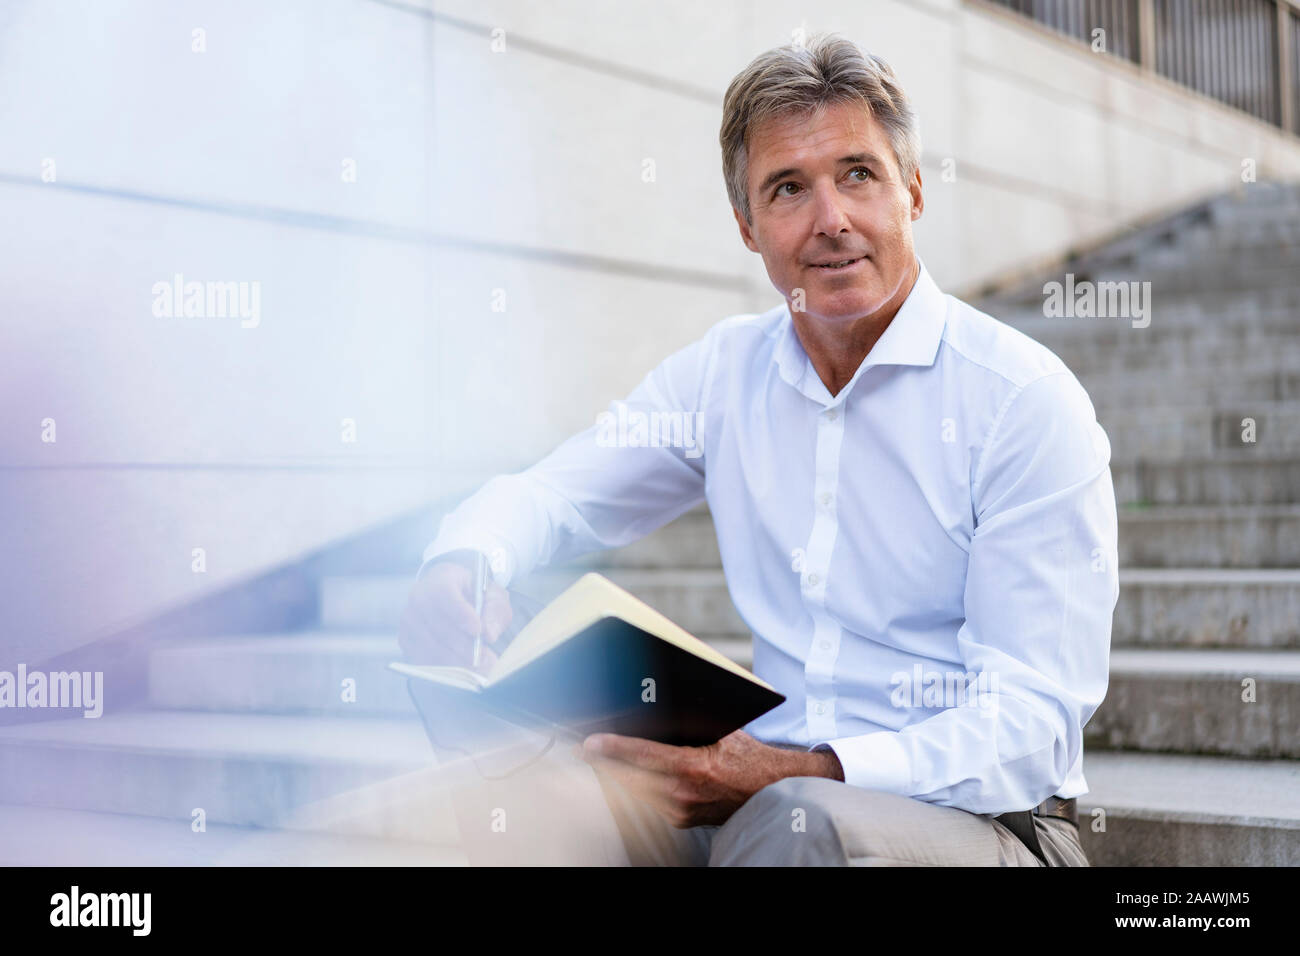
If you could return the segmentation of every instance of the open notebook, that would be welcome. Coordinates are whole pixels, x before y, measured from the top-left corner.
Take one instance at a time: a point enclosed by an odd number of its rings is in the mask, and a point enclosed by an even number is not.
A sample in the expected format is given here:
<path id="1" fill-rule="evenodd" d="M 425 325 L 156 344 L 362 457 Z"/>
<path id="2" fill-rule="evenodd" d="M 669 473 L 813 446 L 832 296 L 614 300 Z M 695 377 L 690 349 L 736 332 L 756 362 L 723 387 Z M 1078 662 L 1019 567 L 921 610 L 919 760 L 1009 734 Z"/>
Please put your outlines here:
<path id="1" fill-rule="evenodd" d="M 517 721 L 556 726 L 576 735 L 606 731 L 678 745 L 709 745 L 785 701 L 784 695 L 600 574 L 589 572 L 538 612 L 509 645 L 486 676 L 466 668 L 390 663 L 394 671 L 471 694 L 487 708 Z"/>

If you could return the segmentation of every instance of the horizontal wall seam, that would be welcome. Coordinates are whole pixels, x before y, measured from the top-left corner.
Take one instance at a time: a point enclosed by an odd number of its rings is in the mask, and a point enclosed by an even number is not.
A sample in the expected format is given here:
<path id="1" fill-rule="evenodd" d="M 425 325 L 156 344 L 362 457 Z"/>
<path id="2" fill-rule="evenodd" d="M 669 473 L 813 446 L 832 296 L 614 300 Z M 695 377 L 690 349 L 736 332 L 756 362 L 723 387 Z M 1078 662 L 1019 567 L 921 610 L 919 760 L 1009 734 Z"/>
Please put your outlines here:
<path id="1" fill-rule="evenodd" d="M 373 221 L 267 206 L 192 199 L 60 180 L 52 183 L 43 182 L 39 178 L 0 173 L 0 184 L 76 193 L 112 200 L 150 204 L 296 228 L 482 254 L 496 255 L 601 273 L 730 291 L 754 293 L 754 283 L 742 276 L 698 270 L 518 244 L 471 239 Z"/>

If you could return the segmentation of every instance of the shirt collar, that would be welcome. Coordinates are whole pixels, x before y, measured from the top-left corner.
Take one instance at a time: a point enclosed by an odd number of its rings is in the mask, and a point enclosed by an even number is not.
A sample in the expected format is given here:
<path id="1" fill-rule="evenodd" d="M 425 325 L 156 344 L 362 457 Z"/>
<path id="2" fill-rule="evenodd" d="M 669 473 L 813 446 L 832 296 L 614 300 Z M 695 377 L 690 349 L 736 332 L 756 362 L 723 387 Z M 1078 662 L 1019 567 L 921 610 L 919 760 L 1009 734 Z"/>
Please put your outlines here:
<path id="1" fill-rule="evenodd" d="M 836 403 L 845 397 L 865 369 L 880 365 L 930 366 L 934 363 L 946 324 L 947 300 L 918 257 L 918 276 L 910 293 L 880 338 L 874 345 L 850 381 L 837 396 L 832 397 L 816 373 L 797 335 L 787 303 L 774 358 L 783 380 L 810 397 L 827 404 Z"/>

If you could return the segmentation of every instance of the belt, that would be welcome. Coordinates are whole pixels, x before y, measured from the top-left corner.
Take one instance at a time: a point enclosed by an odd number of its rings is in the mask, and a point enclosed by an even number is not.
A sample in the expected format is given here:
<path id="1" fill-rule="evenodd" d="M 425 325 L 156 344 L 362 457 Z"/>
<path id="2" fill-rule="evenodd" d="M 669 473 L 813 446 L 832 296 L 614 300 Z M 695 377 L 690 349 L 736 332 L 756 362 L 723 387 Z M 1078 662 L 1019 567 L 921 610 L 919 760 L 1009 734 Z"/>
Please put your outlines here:
<path id="1" fill-rule="evenodd" d="M 1078 827 L 1077 802 L 1075 798 L 1064 799 L 1053 795 L 1033 809 L 1031 813 L 1037 816 L 1053 816 L 1065 819 Z"/>
<path id="2" fill-rule="evenodd" d="M 1078 827 L 1077 802 L 1074 798 L 1066 799 L 1055 796 L 1051 796 L 1031 810 L 1011 812 L 1002 814 L 993 818 L 1015 834 L 1045 866 L 1049 864 L 1041 848 L 1033 818 L 1037 816 L 1052 816 L 1067 820 Z"/>

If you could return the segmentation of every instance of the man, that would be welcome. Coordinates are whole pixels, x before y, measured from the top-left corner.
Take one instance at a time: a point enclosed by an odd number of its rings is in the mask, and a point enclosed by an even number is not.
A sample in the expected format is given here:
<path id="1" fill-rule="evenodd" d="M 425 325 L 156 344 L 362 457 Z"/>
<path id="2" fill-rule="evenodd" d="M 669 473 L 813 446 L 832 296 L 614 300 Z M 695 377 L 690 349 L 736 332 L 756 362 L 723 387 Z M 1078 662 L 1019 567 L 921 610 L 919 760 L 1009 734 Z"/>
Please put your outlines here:
<path id="1" fill-rule="evenodd" d="M 465 662 L 477 628 L 461 554 L 494 554 L 496 577 L 481 619 L 490 647 L 512 619 L 504 585 L 540 565 L 631 542 L 707 499 L 734 604 L 754 635 L 754 671 L 788 697 L 784 704 L 708 748 L 678 747 L 604 734 L 587 738 L 581 755 L 595 771 L 631 862 L 1085 865 L 1072 800 L 1084 792 L 1082 729 L 1106 694 L 1111 615 L 1117 598 L 1117 524 L 1108 441 L 1081 386 L 1054 353 L 940 290 L 914 254 L 911 223 L 924 211 L 916 120 L 889 66 L 842 39 L 825 36 L 762 54 L 734 79 L 725 96 L 721 141 L 726 185 L 743 242 L 762 259 L 785 303 L 764 313 L 729 318 L 655 368 L 626 401 L 631 411 L 698 416 L 701 447 L 606 447 L 590 428 L 520 475 L 496 477 L 446 519 L 429 549 L 403 623 L 402 645 L 416 660 Z"/>

